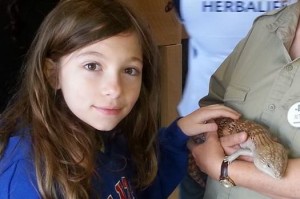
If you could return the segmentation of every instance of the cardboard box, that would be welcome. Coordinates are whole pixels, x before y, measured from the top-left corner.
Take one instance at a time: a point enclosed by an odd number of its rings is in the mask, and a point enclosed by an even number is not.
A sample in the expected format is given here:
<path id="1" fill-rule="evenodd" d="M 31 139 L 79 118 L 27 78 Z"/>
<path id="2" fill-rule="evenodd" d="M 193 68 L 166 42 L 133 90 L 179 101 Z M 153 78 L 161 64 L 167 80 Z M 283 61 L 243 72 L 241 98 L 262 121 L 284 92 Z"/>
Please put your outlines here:
<path id="1" fill-rule="evenodd" d="M 123 0 L 127 5 L 133 9 L 135 13 L 143 19 L 150 29 L 153 35 L 154 39 L 159 46 L 177 44 L 181 43 L 182 31 L 182 27 L 177 18 L 176 12 L 170 0 Z"/>
<path id="2" fill-rule="evenodd" d="M 159 48 L 162 60 L 161 79 L 161 103 L 162 107 L 161 112 L 161 126 L 167 126 L 178 117 L 177 106 L 181 98 L 182 84 L 182 56 L 182 47 L 180 43 L 175 45 L 161 46 Z"/>

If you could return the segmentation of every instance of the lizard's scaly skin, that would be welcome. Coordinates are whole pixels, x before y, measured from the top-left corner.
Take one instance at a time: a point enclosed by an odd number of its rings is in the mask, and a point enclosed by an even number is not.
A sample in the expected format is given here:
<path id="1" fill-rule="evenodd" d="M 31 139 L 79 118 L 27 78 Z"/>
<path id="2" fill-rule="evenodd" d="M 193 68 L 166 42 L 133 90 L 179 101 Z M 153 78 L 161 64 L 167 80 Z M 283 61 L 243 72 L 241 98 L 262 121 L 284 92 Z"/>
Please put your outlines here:
<path id="1" fill-rule="evenodd" d="M 253 157 L 253 161 L 256 167 L 263 172 L 275 178 L 281 178 L 284 174 L 287 166 L 288 158 L 287 150 L 279 143 L 275 141 L 272 137 L 270 133 L 266 128 L 259 124 L 249 120 L 244 119 L 234 120 L 227 118 L 220 118 L 215 120 L 218 126 L 218 133 L 219 137 L 233 134 L 245 131 L 248 135 L 248 138 L 246 142 L 240 145 L 241 149 L 235 153 L 229 156 L 229 160 L 232 161 L 241 155 L 249 155 Z M 195 161 L 191 154 L 189 156 L 189 161 L 188 172 L 191 177 L 202 186 L 205 186 L 206 176 L 207 175 L 203 174 L 197 166 Z M 205 134 L 201 134 L 192 138 L 196 143 L 200 143 L 205 141 Z"/>

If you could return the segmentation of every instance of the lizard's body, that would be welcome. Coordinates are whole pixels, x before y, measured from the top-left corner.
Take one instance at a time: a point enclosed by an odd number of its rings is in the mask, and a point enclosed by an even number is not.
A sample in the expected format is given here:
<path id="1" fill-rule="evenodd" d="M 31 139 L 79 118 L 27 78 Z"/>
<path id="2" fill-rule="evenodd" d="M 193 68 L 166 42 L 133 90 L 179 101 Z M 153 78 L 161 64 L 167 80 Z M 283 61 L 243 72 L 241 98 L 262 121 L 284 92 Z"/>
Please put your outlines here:
<path id="1" fill-rule="evenodd" d="M 237 120 L 233 120 L 229 118 L 220 118 L 215 120 L 218 126 L 218 133 L 219 137 L 220 137 L 245 131 L 248 135 L 248 140 L 240 145 L 241 149 L 235 153 L 227 157 L 230 163 L 241 155 L 245 155 L 253 157 L 253 161 L 256 167 L 263 172 L 275 178 L 280 178 L 283 176 L 287 166 L 288 157 L 286 149 L 279 143 L 274 140 L 268 130 L 261 125 L 249 120 L 241 119 Z M 196 164 L 191 154 L 189 157 L 189 173 L 193 179 L 199 183 L 199 184 L 204 185 L 203 173 L 199 169 Z M 194 137 L 195 142 L 200 142 L 202 135 Z"/>

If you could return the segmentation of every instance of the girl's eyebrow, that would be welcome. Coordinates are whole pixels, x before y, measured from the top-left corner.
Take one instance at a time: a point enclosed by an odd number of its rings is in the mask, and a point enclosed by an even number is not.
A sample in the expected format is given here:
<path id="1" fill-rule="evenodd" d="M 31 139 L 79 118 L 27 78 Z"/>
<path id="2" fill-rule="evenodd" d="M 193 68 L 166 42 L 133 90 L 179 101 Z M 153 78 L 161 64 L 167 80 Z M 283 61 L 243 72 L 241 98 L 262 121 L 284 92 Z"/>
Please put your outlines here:
<path id="1" fill-rule="evenodd" d="M 75 54 L 78 54 L 74 56 L 77 57 L 79 57 L 88 55 L 103 56 L 103 57 L 105 56 L 101 53 L 96 51 L 86 51 L 84 52 L 79 52 Z"/>
<path id="2" fill-rule="evenodd" d="M 128 60 L 133 61 L 137 61 L 142 63 L 143 62 L 141 58 L 137 57 L 133 56 L 135 57 L 132 57 Z"/>
<path id="3" fill-rule="evenodd" d="M 81 51 L 77 52 L 74 52 L 67 56 L 67 61 L 65 62 L 69 62 L 70 60 L 77 59 L 81 58 L 81 57 L 93 55 L 94 56 L 99 56 L 104 57 L 104 55 L 96 51 Z"/>
<path id="4" fill-rule="evenodd" d="M 95 51 L 87 51 L 85 52 L 79 52 L 74 55 L 76 58 L 80 58 L 80 57 L 89 55 L 98 56 L 105 57 L 102 53 Z M 134 56 L 131 57 L 127 60 L 130 61 L 137 61 L 142 63 L 143 62 L 142 58 Z"/>

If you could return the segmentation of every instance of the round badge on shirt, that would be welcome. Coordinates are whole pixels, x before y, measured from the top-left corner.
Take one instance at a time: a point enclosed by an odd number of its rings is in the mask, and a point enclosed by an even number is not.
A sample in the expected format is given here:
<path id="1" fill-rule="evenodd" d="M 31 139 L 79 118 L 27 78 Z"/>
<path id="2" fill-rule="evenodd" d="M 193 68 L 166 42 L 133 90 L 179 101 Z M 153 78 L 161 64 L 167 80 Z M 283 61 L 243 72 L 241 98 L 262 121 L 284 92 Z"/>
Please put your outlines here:
<path id="1" fill-rule="evenodd" d="M 293 104 L 288 111 L 287 118 L 290 125 L 294 127 L 300 128 L 300 102 L 296 102 L 298 103 Z"/>

